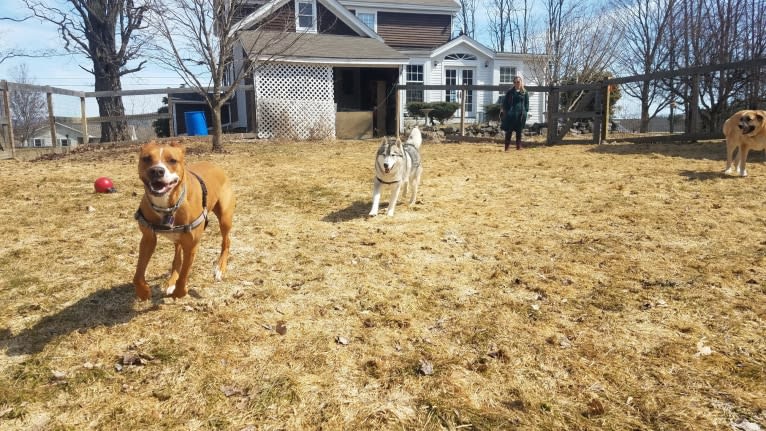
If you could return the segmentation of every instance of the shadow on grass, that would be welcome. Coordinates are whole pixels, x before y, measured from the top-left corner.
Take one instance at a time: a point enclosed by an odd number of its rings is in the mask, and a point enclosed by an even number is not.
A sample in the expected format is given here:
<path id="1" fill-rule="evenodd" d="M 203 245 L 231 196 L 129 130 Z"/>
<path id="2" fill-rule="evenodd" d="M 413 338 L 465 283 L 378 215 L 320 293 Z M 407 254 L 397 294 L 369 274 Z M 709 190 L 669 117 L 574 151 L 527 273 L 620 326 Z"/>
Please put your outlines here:
<path id="1" fill-rule="evenodd" d="M 695 181 L 705 181 L 718 179 L 722 179 L 737 178 L 737 177 L 725 175 L 722 171 L 706 172 L 693 171 L 687 170 L 680 171 L 680 175 L 690 180 Z"/>
<path id="2" fill-rule="evenodd" d="M 706 143 L 627 143 L 596 145 L 588 151 L 603 154 L 630 155 L 637 155 L 658 154 L 670 157 L 678 157 L 690 159 L 711 160 L 715 160 L 726 161 L 726 148 L 724 143 L 704 142 Z M 752 152 L 747 160 L 758 161 L 764 161 L 764 156 L 761 152 Z"/>
<path id="3" fill-rule="evenodd" d="M 25 329 L 14 336 L 8 328 L 0 329 L 0 348 L 5 348 L 7 354 L 11 356 L 37 353 L 43 350 L 46 345 L 59 337 L 76 331 L 84 332 L 92 328 L 103 326 L 111 326 L 128 322 L 141 312 L 133 309 L 133 304 L 136 299 L 133 286 L 129 283 L 116 285 L 111 288 L 98 290 L 61 310 L 43 318 L 32 327 Z"/>
<path id="4" fill-rule="evenodd" d="M 356 201 L 349 206 L 343 209 L 331 213 L 322 218 L 322 221 L 332 223 L 343 222 L 366 217 L 369 213 L 372 202 Z M 385 206 L 382 203 L 381 207 Z"/>

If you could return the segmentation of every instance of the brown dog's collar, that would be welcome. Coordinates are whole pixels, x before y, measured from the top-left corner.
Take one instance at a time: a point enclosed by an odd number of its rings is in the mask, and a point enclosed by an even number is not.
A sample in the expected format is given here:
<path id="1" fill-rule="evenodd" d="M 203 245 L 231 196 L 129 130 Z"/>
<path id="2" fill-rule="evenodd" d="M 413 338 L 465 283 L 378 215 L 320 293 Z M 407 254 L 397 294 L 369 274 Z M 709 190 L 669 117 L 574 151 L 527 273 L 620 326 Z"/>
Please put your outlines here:
<path id="1" fill-rule="evenodd" d="M 149 222 L 143 215 L 139 206 L 134 216 L 139 224 L 149 228 L 156 232 L 163 233 L 184 233 L 189 232 L 204 222 L 206 227 L 208 222 L 207 198 L 207 188 L 201 177 L 192 171 L 191 173 L 196 177 L 200 184 L 202 191 L 202 213 L 192 223 L 183 225 L 174 225 L 174 220 L 173 215 L 184 201 L 186 191 L 185 182 L 178 201 L 174 206 L 169 208 L 157 207 L 150 203 L 152 209 L 165 214 L 163 218 L 164 224 L 154 224 Z"/>
<path id="2" fill-rule="evenodd" d="M 184 182 L 178 201 L 173 206 L 168 208 L 155 206 L 150 199 L 149 203 L 152 209 L 156 212 L 171 215 L 176 212 L 183 202 L 186 194 L 186 186 Z"/>

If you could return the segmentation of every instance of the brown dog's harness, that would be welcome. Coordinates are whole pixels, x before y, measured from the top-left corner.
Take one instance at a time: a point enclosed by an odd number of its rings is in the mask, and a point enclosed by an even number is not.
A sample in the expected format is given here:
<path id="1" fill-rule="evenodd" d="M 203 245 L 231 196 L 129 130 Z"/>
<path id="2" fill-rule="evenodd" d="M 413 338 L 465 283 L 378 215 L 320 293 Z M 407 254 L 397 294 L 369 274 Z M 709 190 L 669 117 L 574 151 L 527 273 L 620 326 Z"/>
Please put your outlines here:
<path id="1" fill-rule="evenodd" d="M 186 188 L 185 183 L 177 203 L 173 206 L 168 208 L 158 207 L 154 205 L 150 202 L 152 209 L 158 213 L 163 215 L 162 224 L 154 224 L 149 222 L 143 215 L 139 207 L 134 216 L 138 223 L 159 233 L 186 233 L 190 232 L 204 222 L 206 228 L 208 223 L 207 196 L 207 189 L 205 184 L 201 177 L 195 173 L 191 172 L 199 181 L 202 191 L 202 214 L 189 224 L 181 225 L 174 225 L 174 215 L 185 199 Z"/>

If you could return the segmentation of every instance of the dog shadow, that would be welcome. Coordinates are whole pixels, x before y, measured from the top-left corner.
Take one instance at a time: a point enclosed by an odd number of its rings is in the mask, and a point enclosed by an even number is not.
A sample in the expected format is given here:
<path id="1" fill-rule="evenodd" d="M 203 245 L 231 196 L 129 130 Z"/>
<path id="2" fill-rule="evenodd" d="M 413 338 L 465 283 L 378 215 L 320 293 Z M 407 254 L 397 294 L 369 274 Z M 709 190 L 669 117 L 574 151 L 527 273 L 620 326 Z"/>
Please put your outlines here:
<path id="1" fill-rule="evenodd" d="M 695 171 L 687 170 L 680 171 L 680 176 L 684 177 L 691 181 L 707 181 L 711 180 L 720 179 L 736 178 L 737 177 L 727 175 L 720 171 L 706 172 Z"/>
<path id="2" fill-rule="evenodd" d="M 679 144 L 675 143 L 622 143 L 618 145 L 609 144 L 596 146 L 587 151 L 602 154 L 625 155 L 639 155 L 658 154 L 670 157 L 676 157 L 697 160 L 713 160 L 726 161 L 726 152 L 724 144 L 710 143 Z M 762 161 L 763 156 L 759 157 L 752 154 L 756 152 L 752 151 L 748 160 L 758 161 Z"/>
<path id="3" fill-rule="evenodd" d="M 8 328 L 0 329 L 0 349 L 5 348 L 7 355 L 11 356 L 38 353 L 42 351 L 46 345 L 60 337 L 76 331 L 82 333 L 94 328 L 104 326 L 113 326 L 127 322 L 143 312 L 134 310 L 132 306 L 135 300 L 135 293 L 132 285 L 128 283 L 114 286 L 96 291 L 71 305 L 53 314 L 43 318 L 33 326 L 13 335 Z"/>
<path id="4" fill-rule="evenodd" d="M 331 213 L 322 218 L 322 221 L 332 223 L 344 222 L 360 218 L 366 218 L 369 212 L 372 202 L 356 201 L 349 206 L 343 209 Z M 386 203 L 381 203 L 381 207 L 385 207 Z"/>

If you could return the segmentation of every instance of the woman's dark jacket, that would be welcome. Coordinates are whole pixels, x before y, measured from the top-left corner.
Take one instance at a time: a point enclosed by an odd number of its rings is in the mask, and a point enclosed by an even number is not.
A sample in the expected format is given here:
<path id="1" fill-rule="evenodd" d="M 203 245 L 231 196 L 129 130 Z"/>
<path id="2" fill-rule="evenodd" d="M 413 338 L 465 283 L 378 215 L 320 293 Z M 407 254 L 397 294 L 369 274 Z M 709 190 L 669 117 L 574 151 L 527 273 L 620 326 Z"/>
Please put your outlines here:
<path id="1" fill-rule="evenodd" d="M 515 88 L 511 88 L 506 93 L 502 101 L 502 106 L 504 114 L 501 120 L 501 129 L 507 132 L 512 131 L 517 131 L 521 132 L 527 120 L 527 113 L 529 109 L 529 94 L 526 90 L 520 91 Z"/>

